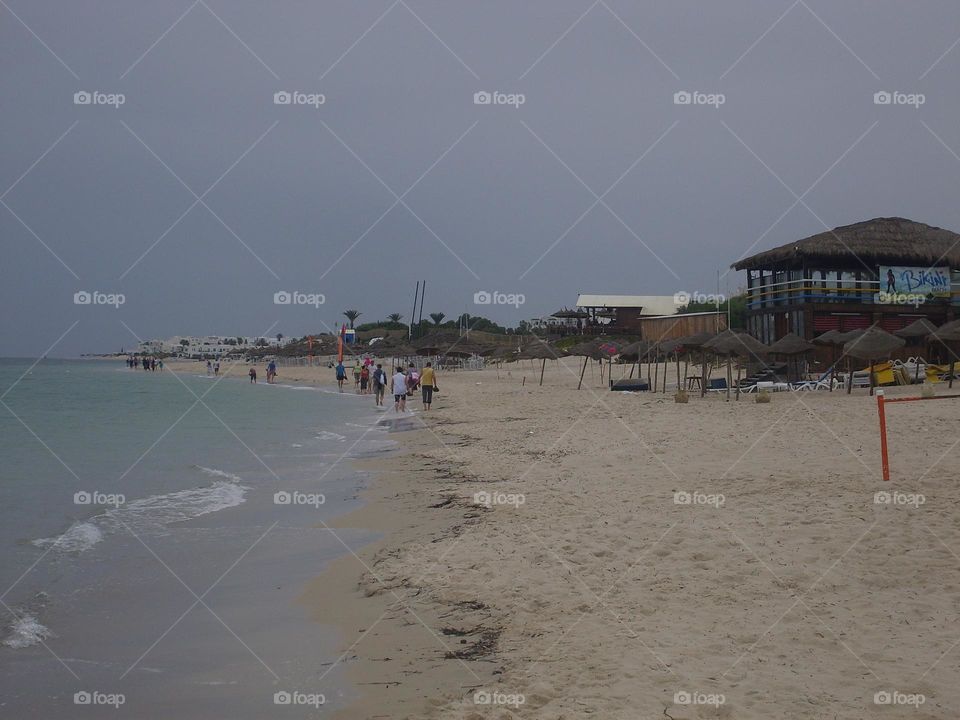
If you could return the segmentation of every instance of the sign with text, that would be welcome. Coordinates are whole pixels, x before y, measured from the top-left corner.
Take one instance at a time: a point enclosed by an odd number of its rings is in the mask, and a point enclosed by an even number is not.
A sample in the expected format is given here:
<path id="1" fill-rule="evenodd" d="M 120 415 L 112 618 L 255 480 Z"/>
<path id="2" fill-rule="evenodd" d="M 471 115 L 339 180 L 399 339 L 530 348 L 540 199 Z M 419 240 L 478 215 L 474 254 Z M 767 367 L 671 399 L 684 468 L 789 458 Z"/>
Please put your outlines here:
<path id="1" fill-rule="evenodd" d="M 906 296 L 923 298 L 929 300 L 936 298 L 949 298 L 951 289 L 950 271 L 948 267 L 925 268 L 921 267 L 880 266 L 879 270 L 880 290 L 880 295 L 895 298 Z"/>

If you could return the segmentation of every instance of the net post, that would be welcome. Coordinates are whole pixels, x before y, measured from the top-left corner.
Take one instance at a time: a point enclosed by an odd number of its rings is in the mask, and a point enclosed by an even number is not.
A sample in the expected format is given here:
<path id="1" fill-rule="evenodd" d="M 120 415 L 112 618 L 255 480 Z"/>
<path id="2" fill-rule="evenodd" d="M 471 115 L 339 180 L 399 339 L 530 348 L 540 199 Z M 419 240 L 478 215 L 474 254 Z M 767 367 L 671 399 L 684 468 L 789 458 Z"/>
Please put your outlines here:
<path id="1" fill-rule="evenodd" d="M 879 420 L 882 472 L 882 477 L 883 481 L 889 481 L 890 477 L 885 414 L 885 396 L 884 391 L 881 389 L 877 391 L 877 404 Z"/>

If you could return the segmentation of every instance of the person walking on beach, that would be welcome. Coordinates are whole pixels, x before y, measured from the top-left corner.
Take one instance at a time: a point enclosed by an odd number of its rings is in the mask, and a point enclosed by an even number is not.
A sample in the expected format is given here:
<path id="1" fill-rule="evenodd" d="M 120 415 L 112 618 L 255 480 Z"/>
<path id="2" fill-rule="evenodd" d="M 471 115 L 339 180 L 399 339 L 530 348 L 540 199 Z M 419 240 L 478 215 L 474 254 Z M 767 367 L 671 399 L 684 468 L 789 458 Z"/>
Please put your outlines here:
<path id="1" fill-rule="evenodd" d="M 428 412 L 431 408 L 433 391 L 440 390 L 436 384 L 435 372 L 431 362 L 427 362 L 420 376 L 420 381 L 422 392 L 423 409 Z"/>
<path id="2" fill-rule="evenodd" d="M 267 366 L 267 380 L 268 384 L 273 384 L 276 376 L 277 375 L 276 364 L 274 360 L 271 360 Z"/>
<path id="3" fill-rule="evenodd" d="M 407 380 L 406 381 L 408 395 L 413 395 L 419 386 L 420 382 L 420 376 L 416 369 L 415 363 L 410 362 L 406 375 Z"/>
<path id="4" fill-rule="evenodd" d="M 207 374 L 209 376 L 211 375 L 212 371 L 212 364 L 210 360 L 207 360 L 206 364 Z"/>
<path id="5" fill-rule="evenodd" d="M 405 411 L 405 407 L 407 391 L 407 379 L 403 371 L 402 365 L 395 368 L 395 373 L 392 378 L 391 384 L 395 402 L 395 412 L 401 412 Z"/>
<path id="6" fill-rule="evenodd" d="M 221 362 L 217 361 L 214 364 L 214 374 L 215 376 L 219 376 L 220 367 L 220 363 Z"/>
<path id="7" fill-rule="evenodd" d="M 343 390 L 343 385 L 345 381 L 346 377 L 346 370 L 341 360 L 336 366 L 336 377 L 338 384 L 339 390 L 342 394 Z"/>
<path id="8" fill-rule="evenodd" d="M 358 358 L 353 369 L 353 373 L 355 385 L 355 391 L 359 392 L 360 388 L 360 384 L 361 366 L 360 361 Z"/>
<path id="9" fill-rule="evenodd" d="M 375 406 L 383 406 L 383 398 L 385 393 L 386 377 L 384 370 L 382 368 L 382 364 L 378 363 L 373 373 L 373 387 L 375 398 Z"/>
<path id="10" fill-rule="evenodd" d="M 360 394 L 367 394 L 367 390 L 369 381 L 369 368 L 365 365 L 361 368 L 360 377 Z"/>
<path id="11" fill-rule="evenodd" d="M 255 368 L 251 367 L 248 374 L 250 379 L 250 383 L 255 384 L 257 383 L 257 373 Z"/>

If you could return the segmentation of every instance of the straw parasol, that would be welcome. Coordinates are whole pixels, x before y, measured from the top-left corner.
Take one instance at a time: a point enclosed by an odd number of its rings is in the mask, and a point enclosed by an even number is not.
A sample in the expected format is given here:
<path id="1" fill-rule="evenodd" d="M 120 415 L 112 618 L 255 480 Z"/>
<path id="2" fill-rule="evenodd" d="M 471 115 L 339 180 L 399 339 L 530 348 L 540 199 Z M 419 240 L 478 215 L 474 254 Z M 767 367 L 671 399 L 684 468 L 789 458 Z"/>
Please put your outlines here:
<path id="1" fill-rule="evenodd" d="M 680 361 L 680 353 L 683 348 L 683 338 L 673 338 L 660 342 L 658 345 L 659 351 L 663 353 L 667 358 L 667 363 L 669 360 L 669 354 L 673 353 L 675 357 L 677 377 L 677 390 L 681 390 Z M 663 388 L 664 394 L 666 391 L 666 379 L 667 369 L 665 364 Z"/>
<path id="2" fill-rule="evenodd" d="M 703 332 L 688 336 L 682 338 L 682 343 L 685 348 L 701 350 L 701 363 L 702 367 L 701 372 L 701 397 L 705 397 L 707 375 L 706 352 L 702 347 L 716 335 L 708 332 Z"/>
<path id="3" fill-rule="evenodd" d="M 558 359 L 566 354 L 564 351 L 539 339 L 536 339 L 525 345 L 517 356 L 518 359 L 542 359 L 542 364 L 539 385 L 542 387 L 546 361 L 549 359 Z"/>
<path id="4" fill-rule="evenodd" d="M 619 353 L 620 349 L 620 345 L 614 341 L 599 338 L 594 340 L 581 343 L 569 349 L 568 354 L 572 356 L 580 356 L 584 357 L 584 361 L 578 385 L 578 391 L 581 387 L 584 374 L 589 359 L 601 361 L 601 373 L 602 371 L 602 360 L 606 359 L 611 360 L 613 356 Z"/>
<path id="5" fill-rule="evenodd" d="M 641 356 L 649 356 L 653 343 L 646 340 L 639 340 L 628 344 L 621 348 L 619 355 L 622 360 L 627 360 L 631 362 L 630 375 L 632 379 L 634 371 L 638 369 Z"/>
<path id="6" fill-rule="evenodd" d="M 810 352 L 816 347 L 812 344 L 794 333 L 789 333 L 768 347 L 768 352 L 772 355 L 777 355 L 786 356 L 788 360 L 793 359 L 796 372 L 794 374 L 799 380 L 799 356 Z"/>
<path id="7" fill-rule="evenodd" d="M 807 341 L 800 337 L 794 333 L 788 333 L 767 348 L 768 353 L 776 355 L 797 355 L 806 353 L 814 349 L 813 343 Z"/>
<path id="8" fill-rule="evenodd" d="M 891 353 L 904 345 L 906 340 L 895 336 L 877 327 L 872 327 L 856 337 L 847 341 L 844 346 L 844 353 L 850 356 L 869 361 L 870 367 L 870 392 L 872 396 L 874 389 L 874 380 L 873 363 L 874 359 L 889 357 Z"/>
<path id="9" fill-rule="evenodd" d="M 449 348 L 461 342 L 461 336 L 455 332 L 437 332 L 426 336 L 416 341 L 413 346 L 421 355 L 438 355 L 443 354 Z"/>
<path id="10" fill-rule="evenodd" d="M 936 332 L 937 328 L 934 324 L 925 318 L 920 318 L 905 327 L 895 331 L 894 335 L 905 339 L 926 337 Z"/>
<path id="11" fill-rule="evenodd" d="M 729 400 L 733 379 L 731 364 L 733 356 L 759 358 L 767 353 L 768 347 L 748 334 L 729 329 L 720 333 L 703 344 L 703 349 L 711 351 L 719 355 L 727 356 L 727 399 Z M 739 364 L 738 366 L 738 381 L 739 379 Z"/>
<path id="12" fill-rule="evenodd" d="M 936 326 L 931 322 L 925 318 L 921 318 L 906 326 L 894 332 L 894 334 L 899 337 L 906 339 L 926 339 L 937 330 Z M 915 373 L 914 382 L 919 381 L 919 374 L 920 364 L 919 357 L 915 363 Z"/>
<path id="13" fill-rule="evenodd" d="M 859 337 L 866 332 L 866 329 L 861 328 L 843 332 L 837 332 L 834 338 L 836 345 L 841 348 L 848 342 Z M 847 356 L 847 394 L 852 394 L 852 383 L 853 375 L 851 358 L 842 352 L 840 359 Z"/>
<path id="14" fill-rule="evenodd" d="M 830 330 L 813 339 L 813 343 L 817 345 L 825 345 L 831 347 L 830 382 L 830 392 L 832 392 L 836 373 L 836 366 L 838 361 L 837 354 L 838 348 L 842 346 L 844 341 L 844 334 L 838 330 Z"/>
<path id="15" fill-rule="evenodd" d="M 949 388 L 952 388 L 953 384 L 955 363 L 958 355 L 950 345 L 960 343 L 960 320 L 955 320 L 944 324 L 940 327 L 930 336 L 931 340 L 939 342 L 947 348 L 950 354 Z"/>
<path id="16" fill-rule="evenodd" d="M 842 344 L 839 338 L 843 334 L 837 330 L 830 330 L 825 332 L 813 339 L 813 343 L 817 345 L 829 345 L 836 346 Z"/>

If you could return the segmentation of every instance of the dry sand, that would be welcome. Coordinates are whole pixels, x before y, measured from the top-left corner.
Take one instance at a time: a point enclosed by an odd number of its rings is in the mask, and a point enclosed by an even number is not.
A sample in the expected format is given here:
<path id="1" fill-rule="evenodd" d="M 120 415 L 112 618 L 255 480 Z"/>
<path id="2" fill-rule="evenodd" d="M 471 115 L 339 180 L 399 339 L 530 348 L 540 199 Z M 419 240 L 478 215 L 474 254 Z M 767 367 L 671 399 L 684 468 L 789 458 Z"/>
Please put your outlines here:
<path id="1" fill-rule="evenodd" d="M 902 404 L 889 410 L 893 482 L 880 482 L 876 403 L 864 393 L 775 393 L 770 404 L 756 404 L 751 395 L 731 403 L 716 395 L 676 405 L 670 395 L 610 393 L 591 368 L 583 390 L 576 391 L 579 364 L 572 359 L 548 366 L 543 388 L 536 387 L 540 365 L 442 374 L 434 412 L 415 414 L 418 431 L 400 434 L 403 452 L 375 466 L 382 471 L 365 507 L 338 524 L 387 530 L 384 540 L 336 562 L 303 596 L 316 620 L 340 624 L 350 676 L 365 695 L 340 718 L 808 718 L 960 718 L 960 523 L 957 515 L 960 400 Z M 330 369 L 280 368 L 280 381 L 330 382 Z M 501 495 L 490 508 L 474 503 L 478 491 Z M 900 493 L 890 503 L 875 502 L 875 492 Z M 477 692 L 497 693 L 492 704 L 477 704 Z M 890 693 L 892 704 L 876 704 L 876 693 Z M 906 388 L 887 391 L 890 395 L 919 394 Z"/>

